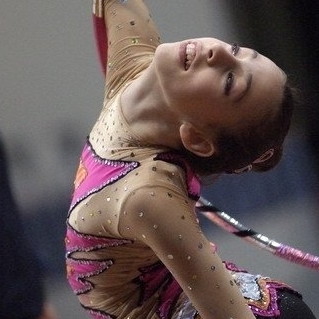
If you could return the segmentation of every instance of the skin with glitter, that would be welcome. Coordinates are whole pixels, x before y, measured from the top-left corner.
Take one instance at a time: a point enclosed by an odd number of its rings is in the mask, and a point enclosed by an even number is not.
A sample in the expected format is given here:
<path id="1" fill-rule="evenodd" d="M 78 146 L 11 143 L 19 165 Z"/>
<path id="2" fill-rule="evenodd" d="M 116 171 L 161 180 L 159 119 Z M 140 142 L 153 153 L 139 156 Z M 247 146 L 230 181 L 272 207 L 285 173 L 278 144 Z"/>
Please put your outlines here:
<path id="1" fill-rule="evenodd" d="M 280 312 L 277 301 L 278 292 L 282 290 L 293 291 L 284 284 L 261 276 L 250 275 L 230 263 L 223 263 L 216 252 L 215 245 L 208 240 L 199 225 L 194 208 L 200 193 L 200 183 L 190 163 L 177 151 L 182 148 L 202 157 L 209 157 L 217 151 L 211 133 L 210 125 L 240 127 L 244 121 L 252 121 L 262 115 L 272 116 L 282 98 L 286 76 L 272 61 L 250 49 L 244 48 L 239 49 L 213 38 L 201 38 L 169 44 L 162 44 L 156 27 L 143 0 L 95 0 L 92 6 L 96 17 L 105 21 L 108 40 L 105 95 L 102 111 L 84 146 L 75 180 L 73 196 L 67 220 L 66 249 L 67 277 L 83 308 L 95 319 L 206 319 L 255 318 L 254 314 L 261 316 L 278 316 Z M 253 160 L 258 163 L 268 160 L 275 152 L 264 150 Z M 236 82 L 224 67 L 229 65 L 239 73 Z"/>

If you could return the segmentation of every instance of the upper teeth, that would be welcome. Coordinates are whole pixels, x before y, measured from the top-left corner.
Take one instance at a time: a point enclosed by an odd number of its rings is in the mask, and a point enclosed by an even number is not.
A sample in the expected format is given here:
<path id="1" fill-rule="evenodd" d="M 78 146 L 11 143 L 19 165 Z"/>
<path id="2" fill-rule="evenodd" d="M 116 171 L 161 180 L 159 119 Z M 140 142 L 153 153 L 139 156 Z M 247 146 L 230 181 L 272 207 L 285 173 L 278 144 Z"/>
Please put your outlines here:
<path id="1" fill-rule="evenodd" d="M 196 52 L 195 49 L 195 45 L 191 43 L 189 43 L 188 45 L 187 43 L 186 50 L 185 69 L 187 70 L 190 66 L 195 57 Z"/>

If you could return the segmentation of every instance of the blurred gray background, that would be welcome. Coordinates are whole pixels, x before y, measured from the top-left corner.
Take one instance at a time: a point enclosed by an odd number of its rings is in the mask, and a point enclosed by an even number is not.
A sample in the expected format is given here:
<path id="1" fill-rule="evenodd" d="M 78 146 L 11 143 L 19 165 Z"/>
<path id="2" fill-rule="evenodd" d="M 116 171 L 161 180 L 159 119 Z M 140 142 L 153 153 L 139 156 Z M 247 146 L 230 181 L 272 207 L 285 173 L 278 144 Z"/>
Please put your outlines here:
<path id="1" fill-rule="evenodd" d="M 96 52 L 91 20 L 91 1 L 18 1 L 1 0 L 0 21 L 0 129 L 8 149 L 15 195 L 22 212 L 28 235 L 47 274 L 47 297 L 56 307 L 61 319 L 76 318 L 87 318 L 65 281 L 63 242 L 66 216 L 75 172 L 79 155 L 86 137 L 100 111 L 103 97 L 103 78 Z M 282 3 L 277 1 L 225 0 L 148 0 L 154 17 L 162 33 L 162 40 L 167 42 L 196 37 L 211 36 L 253 47 L 272 58 L 284 68 L 303 93 L 303 104 L 296 108 L 293 127 L 287 141 L 286 150 L 282 163 L 272 172 L 260 175 L 250 174 L 243 177 L 224 177 L 215 183 L 204 188 L 204 195 L 217 206 L 231 214 L 245 225 L 257 230 L 276 240 L 319 255 L 318 169 L 317 146 L 318 126 L 317 57 L 318 48 L 315 43 L 318 19 L 313 16 L 318 11 L 308 3 L 307 12 L 296 2 Z M 319 273 L 282 260 L 233 236 L 208 223 L 203 219 L 203 223 L 209 237 L 218 244 L 221 257 L 232 261 L 256 273 L 262 273 L 287 282 L 300 291 L 317 316 L 319 312 L 318 293 Z"/>

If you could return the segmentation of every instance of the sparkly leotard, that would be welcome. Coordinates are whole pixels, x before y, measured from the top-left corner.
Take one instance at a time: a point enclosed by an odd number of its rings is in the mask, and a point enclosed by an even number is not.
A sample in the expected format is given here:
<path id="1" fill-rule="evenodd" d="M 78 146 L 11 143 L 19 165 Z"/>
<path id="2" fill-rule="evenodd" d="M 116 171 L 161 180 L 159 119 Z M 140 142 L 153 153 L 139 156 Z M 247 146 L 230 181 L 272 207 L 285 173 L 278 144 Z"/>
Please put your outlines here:
<path id="1" fill-rule="evenodd" d="M 274 317 L 279 315 L 277 294 L 279 290 L 288 289 L 284 284 L 239 270 L 235 265 L 222 262 L 200 228 L 193 208 L 200 191 L 198 181 L 184 160 L 167 149 L 151 147 L 131 129 L 122 112 L 121 95 L 129 83 L 150 65 L 159 40 L 159 36 L 148 11 L 141 0 L 111 0 L 107 1 L 94 1 L 94 13 L 105 17 L 108 33 L 108 58 L 105 99 L 102 111 L 88 138 L 83 150 L 76 176 L 74 193 L 67 221 L 67 232 L 66 239 L 68 279 L 82 306 L 96 319 L 160 319 L 185 319 L 200 318 L 196 309 L 203 309 L 208 319 L 207 313 L 225 318 L 243 318 L 237 306 L 244 302 L 241 292 L 256 316 Z"/>

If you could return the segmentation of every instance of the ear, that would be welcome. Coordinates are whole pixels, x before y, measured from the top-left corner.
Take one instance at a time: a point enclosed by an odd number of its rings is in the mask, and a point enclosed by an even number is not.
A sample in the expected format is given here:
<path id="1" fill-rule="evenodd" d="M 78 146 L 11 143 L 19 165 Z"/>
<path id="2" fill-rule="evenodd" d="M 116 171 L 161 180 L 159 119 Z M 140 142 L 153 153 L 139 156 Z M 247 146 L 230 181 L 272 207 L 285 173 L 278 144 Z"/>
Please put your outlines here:
<path id="1" fill-rule="evenodd" d="M 205 134 L 196 128 L 190 123 L 185 122 L 181 124 L 180 129 L 180 134 L 181 140 L 185 148 L 196 155 L 203 157 L 207 157 L 212 156 L 215 150 L 214 146 L 211 140 L 205 136 Z"/>

